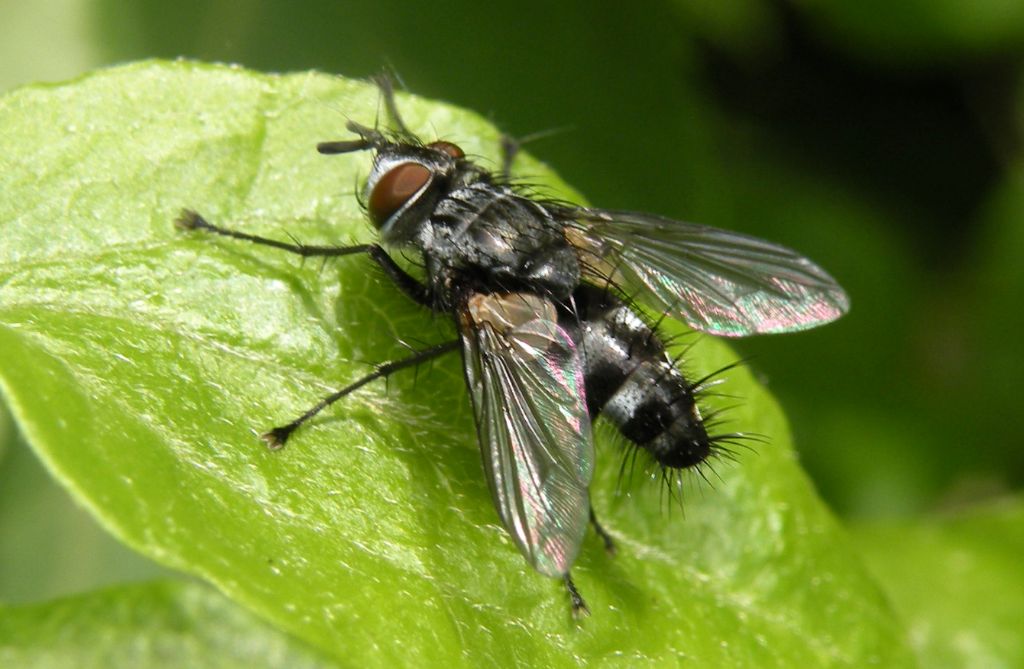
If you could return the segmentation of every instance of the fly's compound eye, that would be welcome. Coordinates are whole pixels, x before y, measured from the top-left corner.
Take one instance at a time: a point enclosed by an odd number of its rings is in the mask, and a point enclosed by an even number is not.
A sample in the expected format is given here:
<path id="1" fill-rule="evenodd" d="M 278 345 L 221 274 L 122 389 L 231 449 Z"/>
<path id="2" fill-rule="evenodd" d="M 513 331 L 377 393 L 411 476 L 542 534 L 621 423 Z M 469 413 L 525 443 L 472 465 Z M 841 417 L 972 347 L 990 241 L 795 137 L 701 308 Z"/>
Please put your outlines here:
<path id="1" fill-rule="evenodd" d="M 427 147 L 445 154 L 452 158 L 457 160 L 465 158 L 465 153 L 459 146 L 453 143 L 441 140 L 428 144 Z"/>
<path id="2" fill-rule="evenodd" d="M 400 164 L 386 172 L 374 186 L 369 198 L 368 208 L 371 219 L 379 227 L 386 221 L 428 183 L 431 178 L 431 171 L 421 163 L 409 162 Z"/>

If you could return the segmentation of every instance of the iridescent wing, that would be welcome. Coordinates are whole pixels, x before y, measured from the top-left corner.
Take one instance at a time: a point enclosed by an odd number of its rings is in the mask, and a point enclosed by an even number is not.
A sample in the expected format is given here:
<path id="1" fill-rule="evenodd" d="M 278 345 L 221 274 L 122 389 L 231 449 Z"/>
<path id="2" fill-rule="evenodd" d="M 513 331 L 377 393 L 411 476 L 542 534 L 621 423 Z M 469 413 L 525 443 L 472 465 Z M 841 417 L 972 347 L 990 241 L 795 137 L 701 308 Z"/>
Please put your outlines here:
<path id="1" fill-rule="evenodd" d="M 823 269 L 791 249 L 747 235 L 635 212 L 579 209 L 565 234 L 577 248 L 592 279 L 611 279 L 628 291 L 645 288 L 660 308 L 677 315 L 694 328 L 720 336 L 735 336 L 803 330 L 835 320 L 849 309 L 849 299 L 841 287 Z"/>
<path id="2" fill-rule="evenodd" d="M 556 322 L 557 316 L 551 303 L 535 295 L 514 293 L 505 295 L 473 295 L 462 318 L 461 331 L 465 372 L 472 399 L 486 476 L 500 519 L 523 554 L 537 571 L 553 577 L 567 574 L 579 550 L 589 519 L 588 487 L 593 473 L 594 457 L 590 419 L 586 408 L 582 355 L 571 338 Z"/>

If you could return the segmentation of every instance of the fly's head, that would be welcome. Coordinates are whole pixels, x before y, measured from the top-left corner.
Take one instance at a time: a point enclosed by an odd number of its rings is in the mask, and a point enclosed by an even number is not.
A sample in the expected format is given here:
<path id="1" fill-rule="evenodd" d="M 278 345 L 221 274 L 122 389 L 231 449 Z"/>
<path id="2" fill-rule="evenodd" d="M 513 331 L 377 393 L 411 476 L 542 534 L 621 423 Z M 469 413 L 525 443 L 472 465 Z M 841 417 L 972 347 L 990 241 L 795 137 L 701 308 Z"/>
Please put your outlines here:
<path id="1" fill-rule="evenodd" d="M 380 231 L 382 242 L 398 245 L 411 241 L 434 209 L 439 199 L 449 191 L 454 180 L 466 167 L 465 154 L 459 146 L 447 141 L 437 141 L 424 144 L 408 133 L 389 135 L 350 121 L 347 128 L 358 135 L 359 139 L 322 143 L 317 146 L 321 154 L 334 154 L 365 150 L 374 151 L 373 165 L 367 180 L 362 200 L 372 223 Z"/>

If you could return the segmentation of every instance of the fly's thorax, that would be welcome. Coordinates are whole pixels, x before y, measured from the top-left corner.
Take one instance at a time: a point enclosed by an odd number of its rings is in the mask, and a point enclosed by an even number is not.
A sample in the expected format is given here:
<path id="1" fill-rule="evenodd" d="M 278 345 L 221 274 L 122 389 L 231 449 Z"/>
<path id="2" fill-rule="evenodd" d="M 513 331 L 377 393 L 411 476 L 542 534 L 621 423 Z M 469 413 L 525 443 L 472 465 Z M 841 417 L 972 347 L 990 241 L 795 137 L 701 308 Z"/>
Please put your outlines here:
<path id="1" fill-rule="evenodd" d="M 471 277 L 481 288 L 482 292 L 519 290 L 540 292 L 561 299 L 567 298 L 579 283 L 580 271 L 576 251 L 562 233 L 563 222 L 555 218 L 542 204 L 524 197 L 509 186 L 494 183 L 487 179 L 478 179 L 454 188 L 437 202 L 430 223 L 430 244 L 422 247 L 425 254 L 435 258 L 440 266 Z"/>
<path id="2" fill-rule="evenodd" d="M 433 286 L 442 303 L 452 284 L 463 283 L 482 292 L 530 290 L 565 299 L 579 283 L 580 271 L 576 250 L 562 233 L 564 222 L 555 219 L 543 204 L 523 196 L 507 185 L 496 183 L 490 175 L 466 160 L 460 148 L 448 142 L 441 141 L 423 145 L 384 143 L 378 148 L 366 187 L 365 201 L 370 219 L 379 230 L 384 244 L 417 247 L 423 254 Z"/>

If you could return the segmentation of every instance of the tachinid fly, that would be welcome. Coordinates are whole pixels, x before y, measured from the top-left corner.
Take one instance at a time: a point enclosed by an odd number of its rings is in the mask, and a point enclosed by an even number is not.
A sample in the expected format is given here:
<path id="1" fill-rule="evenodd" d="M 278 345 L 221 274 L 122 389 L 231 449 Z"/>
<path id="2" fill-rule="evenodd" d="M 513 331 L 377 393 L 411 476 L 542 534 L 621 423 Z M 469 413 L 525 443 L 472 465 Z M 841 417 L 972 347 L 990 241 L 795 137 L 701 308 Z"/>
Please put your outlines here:
<path id="1" fill-rule="evenodd" d="M 374 372 L 325 398 L 291 423 L 272 429 L 262 437 L 272 449 L 281 447 L 296 429 L 326 407 L 370 381 L 459 349 L 476 421 L 486 479 L 502 523 L 529 563 L 543 575 L 564 579 L 575 613 L 588 611 L 569 574 L 590 522 L 610 549 L 613 543 L 594 518 L 588 490 L 595 464 L 590 423 L 602 414 L 627 438 L 669 471 L 700 465 L 716 448 L 696 403 L 704 383 L 687 381 L 653 328 L 633 309 L 630 295 L 707 333 L 726 336 L 795 331 L 832 321 L 848 310 L 848 296 L 824 270 L 790 249 L 745 235 L 628 211 L 611 211 L 540 200 L 507 178 L 515 145 L 508 141 L 503 172 L 495 175 L 471 161 L 457 145 L 444 141 L 423 143 L 402 124 L 389 82 L 377 82 L 395 129 L 385 131 L 348 122 L 356 138 L 317 145 L 322 155 L 370 150 L 374 159 L 362 202 L 384 245 L 418 252 L 425 272 L 422 281 L 405 272 L 379 244 L 338 247 L 286 243 L 215 226 L 193 211 L 184 211 L 176 225 L 270 246 L 306 257 L 367 254 L 414 302 L 454 318 L 459 339 L 422 349 L 407 358 L 378 366 Z"/>

